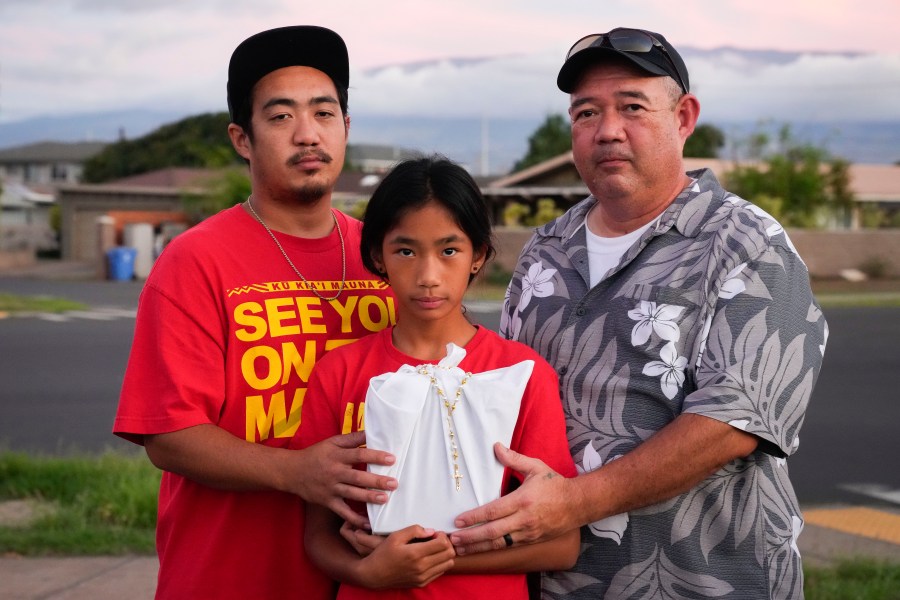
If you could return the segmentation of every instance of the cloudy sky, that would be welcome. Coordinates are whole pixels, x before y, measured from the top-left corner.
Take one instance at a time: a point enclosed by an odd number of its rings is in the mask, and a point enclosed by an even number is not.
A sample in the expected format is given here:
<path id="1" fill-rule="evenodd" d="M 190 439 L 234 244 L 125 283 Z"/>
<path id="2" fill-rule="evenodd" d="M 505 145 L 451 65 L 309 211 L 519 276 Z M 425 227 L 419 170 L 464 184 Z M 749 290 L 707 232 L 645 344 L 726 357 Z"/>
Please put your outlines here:
<path id="1" fill-rule="evenodd" d="M 311 23 L 333 28 L 345 37 L 351 57 L 351 113 L 516 116 L 563 111 L 567 100 L 554 86 L 556 72 L 569 45 L 583 35 L 625 24 L 661 32 L 679 48 L 713 49 L 721 47 L 826 53 L 779 65 L 752 63 L 739 56 L 687 60 L 706 116 L 727 115 L 761 117 L 795 114 L 812 118 L 864 120 L 900 120 L 900 46 L 896 28 L 900 18 L 900 4 L 895 0 L 720 0 L 571 1 L 567 0 L 375 0 L 303 2 L 287 0 L 0 0 L 0 124 L 41 116 L 137 108 L 178 109 L 186 113 L 225 109 L 226 68 L 231 51 L 240 41 L 259 30 L 290 24 Z M 445 59 L 487 57 L 496 59 L 460 66 Z M 437 62 L 424 69 L 398 68 L 425 61 Z"/>

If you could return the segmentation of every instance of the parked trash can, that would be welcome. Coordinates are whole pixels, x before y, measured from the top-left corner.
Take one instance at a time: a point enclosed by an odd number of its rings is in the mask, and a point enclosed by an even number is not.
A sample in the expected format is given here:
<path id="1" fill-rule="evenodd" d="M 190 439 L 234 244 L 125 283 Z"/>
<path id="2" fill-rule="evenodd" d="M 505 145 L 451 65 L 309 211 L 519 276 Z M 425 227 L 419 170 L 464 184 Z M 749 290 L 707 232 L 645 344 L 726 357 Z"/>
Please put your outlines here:
<path id="1" fill-rule="evenodd" d="M 129 281 L 133 279 L 134 275 L 134 264 L 137 251 L 134 247 L 117 246 L 107 251 L 109 279 L 119 281 Z"/>
<path id="2" fill-rule="evenodd" d="M 136 279 L 144 280 L 148 277 L 154 262 L 154 246 L 155 238 L 153 225 L 146 223 L 130 223 L 124 225 L 123 234 L 123 246 L 136 249 L 137 253 L 134 262 L 134 275 Z"/>

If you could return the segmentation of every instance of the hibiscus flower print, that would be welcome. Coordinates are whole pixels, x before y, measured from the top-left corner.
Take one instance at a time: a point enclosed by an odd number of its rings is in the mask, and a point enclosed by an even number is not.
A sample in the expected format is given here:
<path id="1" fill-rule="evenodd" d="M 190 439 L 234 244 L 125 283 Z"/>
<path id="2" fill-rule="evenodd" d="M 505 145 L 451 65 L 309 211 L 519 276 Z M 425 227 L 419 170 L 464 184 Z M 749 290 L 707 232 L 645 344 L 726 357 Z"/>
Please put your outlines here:
<path id="1" fill-rule="evenodd" d="M 670 342 L 680 340 L 680 331 L 675 319 L 683 312 L 684 307 L 647 301 L 640 301 L 639 305 L 627 313 L 630 318 L 639 322 L 632 328 L 632 346 L 638 346 L 644 344 L 650 339 L 651 333 L 655 333 L 660 339 Z"/>
<path id="2" fill-rule="evenodd" d="M 521 314 L 517 309 L 510 317 L 508 312 L 502 312 L 501 321 L 506 321 L 505 324 L 501 322 L 500 334 L 507 338 L 505 339 L 518 340 L 522 326 L 522 321 Z"/>
<path id="3" fill-rule="evenodd" d="M 800 551 L 798 545 L 798 538 L 802 531 L 804 524 L 801 518 L 797 517 L 799 516 L 792 515 L 792 538 L 790 546 L 797 556 L 800 556 Z"/>
<path id="4" fill-rule="evenodd" d="M 670 342 L 662 347 L 660 353 L 661 361 L 652 361 L 646 364 L 642 371 L 644 375 L 661 378 L 661 388 L 665 396 L 669 399 L 673 399 L 683 385 L 685 378 L 684 370 L 687 365 L 687 359 L 678 355 L 675 344 Z"/>
<path id="5" fill-rule="evenodd" d="M 627 512 L 608 517 L 588 524 L 590 532 L 597 537 L 610 539 L 620 545 L 629 522 L 629 516 Z M 577 470 L 581 473 L 591 472 L 599 468 L 603 465 L 603 461 L 600 455 L 594 448 L 592 443 L 588 443 L 585 449 L 582 462 L 582 465 L 577 465 Z M 608 462 L 618 459 L 622 455 L 617 455 L 610 458 Z"/>
<path id="6" fill-rule="evenodd" d="M 740 273 L 747 267 L 747 263 L 743 263 L 728 273 L 719 293 L 719 298 L 730 299 L 743 292 L 746 290 L 746 285 L 743 280 L 739 277 Z"/>
<path id="7" fill-rule="evenodd" d="M 541 298 L 551 296 L 555 290 L 553 279 L 558 270 L 551 268 L 545 269 L 542 262 L 538 261 L 530 266 L 527 273 L 522 280 L 522 291 L 520 300 L 518 306 L 518 310 L 521 311 L 527 307 L 533 297 Z"/>

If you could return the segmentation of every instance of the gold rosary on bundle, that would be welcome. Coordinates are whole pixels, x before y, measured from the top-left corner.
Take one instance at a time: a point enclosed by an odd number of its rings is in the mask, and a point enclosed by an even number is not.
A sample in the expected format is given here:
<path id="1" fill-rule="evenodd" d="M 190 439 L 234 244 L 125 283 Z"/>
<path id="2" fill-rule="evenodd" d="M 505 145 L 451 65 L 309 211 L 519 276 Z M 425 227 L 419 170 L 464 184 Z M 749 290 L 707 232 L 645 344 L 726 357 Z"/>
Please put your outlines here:
<path id="1" fill-rule="evenodd" d="M 446 419 L 448 427 L 450 446 L 450 450 L 453 461 L 453 470 L 451 476 L 454 479 L 456 491 L 459 492 L 461 488 L 460 482 L 463 477 L 459 470 L 458 459 L 460 455 L 458 446 L 456 442 L 456 435 L 454 431 L 454 425 L 453 414 L 460 399 L 462 393 L 462 389 L 468 381 L 472 374 L 467 372 L 456 389 L 454 400 L 451 404 L 442 389 L 439 385 L 433 373 L 429 370 L 427 366 L 422 366 L 416 371 L 429 378 L 431 384 L 435 389 L 439 399 L 447 410 Z"/>

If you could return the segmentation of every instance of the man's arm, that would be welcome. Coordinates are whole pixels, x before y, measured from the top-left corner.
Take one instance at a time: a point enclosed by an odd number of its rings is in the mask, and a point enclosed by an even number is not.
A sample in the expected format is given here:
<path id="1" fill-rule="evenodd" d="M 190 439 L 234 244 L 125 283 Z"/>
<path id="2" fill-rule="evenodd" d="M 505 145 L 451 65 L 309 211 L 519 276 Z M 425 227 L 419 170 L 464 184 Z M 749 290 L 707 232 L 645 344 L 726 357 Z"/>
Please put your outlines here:
<path id="1" fill-rule="evenodd" d="M 544 541 L 507 547 L 504 540 L 502 548 L 494 551 L 457 557 L 451 573 L 515 574 L 532 572 L 568 570 L 574 566 L 578 557 L 580 546 L 580 531 L 576 528 Z"/>
<path id="2" fill-rule="evenodd" d="M 756 437 L 724 423 L 696 414 L 682 414 L 634 450 L 592 472 L 568 479 L 557 474 L 540 461 L 515 453 L 498 445 L 494 448 L 501 463 L 525 475 L 525 481 L 519 489 L 499 499 L 457 517 L 456 526 L 465 529 L 451 533 L 451 540 L 460 555 L 505 547 L 504 534 L 510 534 L 516 544 L 532 544 L 546 540 L 600 519 L 664 501 L 688 490 L 731 461 L 751 454 L 759 443 Z"/>
<path id="3" fill-rule="evenodd" d="M 396 490 L 397 480 L 352 468 L 357 463 L 392 464 L 395 459 L 390 453 L 358 447 L 365 442 L 364 432 L 335 436 L 302 450 L 292 450 L 245 442 L 213 424 L 203 424 L 170 433 L 143 436 L 146 452 L 155 466 L 211 487 L 230 491 L 278 490 L 298 495 L 306 501 L 323 505 L 358 526 L 365 526 L 367 519 L 347 506 L 345 499 L 382 504 L 388 499 L 383 490 Z"/>

